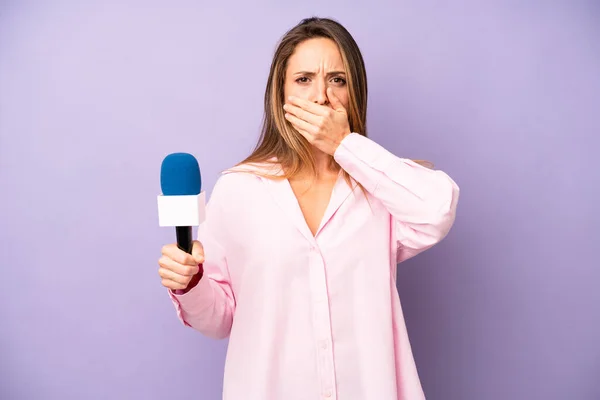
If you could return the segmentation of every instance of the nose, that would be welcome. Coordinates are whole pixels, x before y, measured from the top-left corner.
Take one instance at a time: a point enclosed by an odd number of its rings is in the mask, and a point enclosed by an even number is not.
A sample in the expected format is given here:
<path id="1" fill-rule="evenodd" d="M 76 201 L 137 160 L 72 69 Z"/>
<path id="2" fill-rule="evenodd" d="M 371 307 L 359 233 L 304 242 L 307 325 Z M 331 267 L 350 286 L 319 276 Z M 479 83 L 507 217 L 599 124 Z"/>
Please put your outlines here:
<path id="1" fill-rule="evenodd" d="M 326 81 L 325 83 L 323 79 L 317 79 L 313 88 L 314 92 L 312 98 L 313 96 L 313 102 L 314 102 L 320 105 L 325 105 L 328 103 L 328 99 L 326 91 L 327 89 Z"/>

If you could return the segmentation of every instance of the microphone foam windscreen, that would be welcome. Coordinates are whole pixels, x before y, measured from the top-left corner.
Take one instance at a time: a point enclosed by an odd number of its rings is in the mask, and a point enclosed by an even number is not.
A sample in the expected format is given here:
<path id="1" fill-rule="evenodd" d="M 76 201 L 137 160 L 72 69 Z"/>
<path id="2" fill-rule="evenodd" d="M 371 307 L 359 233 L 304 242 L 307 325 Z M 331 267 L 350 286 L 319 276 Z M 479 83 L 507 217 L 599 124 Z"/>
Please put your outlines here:
<path id="1" fill-rule="evenodd" d="M 166 156 L 161 165 L 160 181 L 162 194 L 166 196 L 197 195 L 201 192 L 201 178 L 199 166 L 197 160 L 193 155 L 186 153 L 173 153 Z"/>

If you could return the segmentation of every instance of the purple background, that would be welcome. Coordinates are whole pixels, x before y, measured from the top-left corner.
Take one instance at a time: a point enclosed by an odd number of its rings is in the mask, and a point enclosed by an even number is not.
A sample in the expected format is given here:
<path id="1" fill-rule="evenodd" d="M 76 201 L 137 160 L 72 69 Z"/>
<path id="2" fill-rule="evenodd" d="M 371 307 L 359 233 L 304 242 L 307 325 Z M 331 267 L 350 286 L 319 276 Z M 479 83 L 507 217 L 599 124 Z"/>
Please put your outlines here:
<path id="1" fill-rule="evenodd" d="M 0 11 L 0 399 L 220 399 L 226 341 L 212 341 L 180 325 L 156 271 L 161 245 L 174 241 L 174 231 L 156 226 L 160 162 L 167 153 L 187 150 L 200 160 L 205 189 L 210 192 L 219 172 L 246 156 L 256 141 L 261 118 L 263 90 L 276 40 L 301 18 L 315 14 L 335 17 L 350 29 L 364 52 L 370 82 L 369 125 L 371 137 L 398 155 L 431 160 L 457 180 L 462 190 L 457 221 L 448 238 L 433 249 L 399 266 L 399 287 L 418 367 L 429 400 L 590 400 L 600 398 L 600 328 L 597 248 L 600 242 L 598 153 L 600 148 L 600 8 L 597 2 L 437 2 L 409 1 L 348 4 L 313 0 L 294 5 L 259 3 L 133 2 L 3 2 Z"/>

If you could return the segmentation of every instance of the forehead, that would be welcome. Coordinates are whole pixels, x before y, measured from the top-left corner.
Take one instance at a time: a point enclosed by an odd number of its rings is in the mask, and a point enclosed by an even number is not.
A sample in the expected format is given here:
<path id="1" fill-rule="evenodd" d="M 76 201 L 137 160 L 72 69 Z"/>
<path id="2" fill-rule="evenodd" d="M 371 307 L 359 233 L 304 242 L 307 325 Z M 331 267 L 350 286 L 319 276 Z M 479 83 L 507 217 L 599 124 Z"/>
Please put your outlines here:
<path id="1" fill-rule="evenodd" d="M 306 40 L 297 45 L 288 62 L 289 68 L 314 69 L 316 65 L 324 65 L 329 68 L 333 68 L 343 70 L 343 62 L 341 54 L 336 43 L 330 39 L 324 38 L 316 38 Z"/>

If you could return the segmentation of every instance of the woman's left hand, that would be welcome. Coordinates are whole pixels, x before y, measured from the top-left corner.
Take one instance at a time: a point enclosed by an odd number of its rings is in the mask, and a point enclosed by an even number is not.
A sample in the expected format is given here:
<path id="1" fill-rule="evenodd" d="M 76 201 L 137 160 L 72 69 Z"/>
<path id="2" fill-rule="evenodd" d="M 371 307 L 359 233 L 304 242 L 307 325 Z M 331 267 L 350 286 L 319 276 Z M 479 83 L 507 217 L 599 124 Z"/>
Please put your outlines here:
<path id="1" fill-rule="evenodd" d="M 334 94 L 332 89 L 328 87 L 327 92 L 330 106 L 324 106 L 302 99 L 295 97 L 290 97 L 284 107 L 286 119 L 313 145 L 322 151 L 330 155 L 333 155 L 341 142 L 350 132 L 348 117 L 346 109 Z"/>

